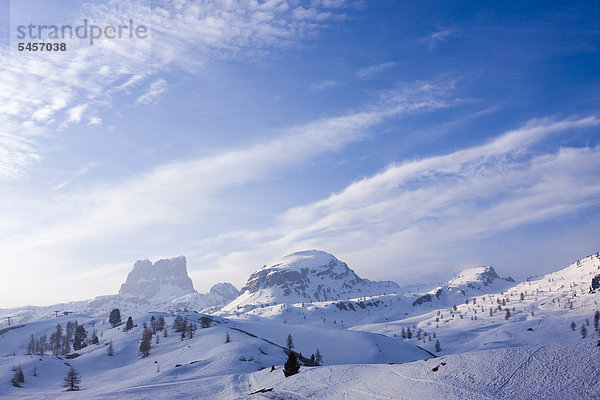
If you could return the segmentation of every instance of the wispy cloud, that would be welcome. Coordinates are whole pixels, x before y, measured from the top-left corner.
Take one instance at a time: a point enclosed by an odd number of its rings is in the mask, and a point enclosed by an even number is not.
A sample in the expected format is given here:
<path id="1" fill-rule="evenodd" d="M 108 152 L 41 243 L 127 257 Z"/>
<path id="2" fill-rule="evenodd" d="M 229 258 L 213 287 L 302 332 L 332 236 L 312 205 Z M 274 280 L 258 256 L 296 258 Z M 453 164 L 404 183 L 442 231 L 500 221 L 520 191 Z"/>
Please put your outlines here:
<path id="1" fill-rule="evenodd" d="M 98 117 L 91 117 L 88 122 L 87 125 L 88 126 L 101 126 L 102 124 L 102 119 Z"/>
<path id="2" fill-rule="evenodd" d="M 421 42 L 428 44 L 429 50 L 431 51 L 436 48 L 439 44 L 444 42 L 448 40 L 456 31 L 447 29 L 446 30 L 442 30 L 434 32 L 418 40 Z"/>
<path id="3" fill-rule="evenodd" d="M 158 79 L 151 84 L 146 92 L 137 98 L 135 102 L 137 104 L 149 104 L 155 101 L 160 96 L 167 91 L 168 86 L 166 81 L 162 79 Z"/>
<path id="4" fill-rule="evenodd" d="M 323 80 L 325 81 L 320 81 L 315 83 L 312 85 L 312 89 L 317 92 L 324 91 L 328 89 L 336 87 L 341 85 L 338 81 L 334 80 Z"/>
<path id="5" fill-rule="evenodd" d="M 371 77 L 377 74 L 392 68 L 400 64 L 394 61 L 389 61 L 391 62 L 387 62 L 373 65 L 360 69 L 356 74 L 360 79 L 366 79 Z"/>
<path id="6" fill-rule="evenodd" d="M 154 240 L 160 236 L 161 246 L 173 245 L 172 240 L 188 243 L 190 237 L 179 237 L 176 232 L 199 229 L 198 234 L 212 230 L 204 226 L 204 221 L 220 201 L 221 194 L 229 188 L 261 181 L 292 167 L 304 164 L 326 153 L 337 151 L 350 144 L 365 139 L 371 128 L 387 119 L 451 106 L 454 101 L 451 87 L 442 83 L 425 84 L 421 82 L 409 87 L 398 87 L 375 104 L 368 104 L 358 111 L 328 118 L 324 118 L 289 128 L 270 139 L 247 147 L 225 151 L 197 159 L 167 163 L 141 174 L 113 183 L 98 184 L 91 188 L 86 187 L 61 195 L 60 200 L 50 204 L 46 201 L 33 202 L 27 206 L 27 213 L 11 212 L 22 205 L 3 204 L 0 209 L 8 215 L 12 215 L 10 226 L 3 231 L 11 239 L 0 242 L 0 257 L 7 262 L 19 259 L 22 264 L 27 258 L 32 269 L 42 266 L 40 257 L 45 254 L 47 258 L 45 263 L 70 268 L 81 253 L 93 254 L 98 250 L 90 250 L 98 245 L 98 238 L 102 238 L 104 245 L 111 242 L 118 247 L 127 246 L 120 251 L 130 252 L 137 240 Z M 175 228 L 167 241 L 159 232 Z M 126 245 L 119 240 L 124 234 L 129 238 Z M 71 182 L 67 182 L 59 188 L 63 189 Z"/>
<path id="7" fill-rule="evenodd" d="M 427 266 L 444 260 L 442 249 L 456 249 L 477 238 L 535 222 L 544 221 L 600 204 L 600 147 L 584 148 L 560 148 L 554 152 L 542 153 L 531 151 L 532 147 L 553 134 L 584 128 L 598 129 L 600 119 L 596 117 L 562 120 L 546 119 L 534 120 L 515 130 L 507 132 L 487 143 L 447 154 L 392 164 L 379 173 L 354 183 L 325 199 L 288 210 L 281 215 L 277 224 L 265 230 L 250 232 L 236 232 L 222 240 L 235 239 L 237 243 L 244 243 L 247 249 L 219 255 L 218 265 L 251 263 L 258 265 L 271 257 L 299 249 L 324 247 L 339 253 L 366 269 L 374 268 L 380 277 L 393 276 L 401 267 L 403 275 L 414 275 Z"/>
<path id="8" fill-rule="evenodd" d="M 138 94 L 137 104 L 148 104 L 167 89 L 166 81 L 156 75 L 168 68 L 178 68 L 188 71 L 196 71 L 200 66 L 217 59 L 241 57 L 257 57 L 272 49 L 288 46 L 306 35 L 315 33 L 327 26 L 330 21 L 342 15 L 340 1 L 325 1 L 301 10 L 295 6 L 295 1 L 248 2 L 244 0 L 223 1 L 189 2 L 154 1 L 151 10 L 143 0 L 119 1 L 118 7 L 104 6 L 117 4 L 111 0 L 83 4 L 80 13 L 98 25 L 121 20 L 124 14 L 152 28 L 152 58 L 149 57 L 148 43 L 140 41 L 98 41 L 93 47 L 69 42 L 69 52 L 64 54 L 37 53 L 32 57 L 25 54 L 13 55 L 11 46 L 0 47 L 0 167 L 0 181 L 21 178 L 43 156 L 38 143 L 41 136 L 52 136 L 53 129 L 80 122 L 85 112 L 95 112 L 92 125 L 97 125 L 103 111 L 111 108 L 115 96 L 125 95 L 145 82 L 154 80 L 145 94 Z"/>

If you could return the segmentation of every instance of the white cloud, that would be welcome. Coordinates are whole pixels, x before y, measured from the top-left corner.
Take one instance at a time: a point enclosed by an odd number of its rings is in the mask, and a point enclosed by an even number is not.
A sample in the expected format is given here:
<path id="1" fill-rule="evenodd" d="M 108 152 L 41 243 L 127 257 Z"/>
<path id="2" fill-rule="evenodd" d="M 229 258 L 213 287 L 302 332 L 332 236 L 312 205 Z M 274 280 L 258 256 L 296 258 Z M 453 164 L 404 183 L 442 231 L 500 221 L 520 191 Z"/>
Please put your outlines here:
<path id="1" fill-rule="evenodd" d="M 151 27 L 152 55 L 150 59 L 149 42 L 139 41 L 100 41 L 90 47 L 75 40 L 68 42 L 69 51 L 62 54 L 39 53 L 14 55 L 9 45 L 0 46 L 0 149 L 0 180 L 10 180 L 25 176 L 27 172 L 43 156 L 38 142 L 41 136 L 51 136 L 53 131 L 70 123 L 80 122 L 84 112 L 98 113 L 111 107 L 115 96 L 124 95 L 131 89 L 151 79 L 155 79 L 147 93 L 138 98 L 137 104 L 146 104 L 165 91 L 167 85 L 158 75 L 168 68 L 176 67 L 191 71 L 212 60 L 234 57 L 253 57 L 290 44 L 327 26 L 328 20 L 343 15 L 331 8 L 341 5 L 336 0 L 312 7 L 299 21 L 294 13 L 295 1 L 210 1 L 154 2 L 152 12 L 147 6 L 149 2 L 141 0 L 121 1 L 105 0 L 100 2 L 82 3 L 81 14 L 98 25 L 108 22 L 121 21 L 124 15 Z M 96 126 L 102 116 L 97 115 L 89 121 Z"/>
<path id="2" fill-rule="evenodd" d="M 129 258 L 135 259 L 136 255 L 130 253 L 139 240 L 148 246 L 148 241 L 159 240 L 161 246 L 169 246 L 170 253 L 191 240 L 185 233 L 189 229 L 207 232 L 204 222 L 217 206 L 221 193 L 229 188 L 267 179 L 285 169 L 305 163 L 326 153 L 336 151 L 349 144 L 363 139 L 371 128 L 388 118 L 452 106 L 451 89 L 442 84 L 428 85 L 419 82 L 414 88 L 397 88 L 378 104 L 364 106 L 362 110 L 334 117 L 325 118 L 290 128 L 272 139 L 243 148 L 225 151 L 203 158 L 168 163 L 141 174 L 129 177 L 115 183 L 96 183 L 93 188 L 78 186 L 70 192 L 30 200 L 26 207 L 16 200 L 0 206 L 1 214 L 12 216 L 3 232 L 7 240 L 0 242 L 0 259 L 26 266 L 31 271 L 51 267 L 59 274 L 79 263 L 85 263 L 89 268 L 114 262 L 114 255 L 89 258 L 89 254 L 102 254 L 101 248 L 120 248 L 114 254 L 127 253 Z M 82 285 L 77 287 L 81 292 L 72 296 L 87 296 L 100 290 Z M 61 184 L 57 189 L 63 189 L 79 176 L 75 173 L 72 180 Z M 87 173 L 92 166 L 84 166 L 79 172 Z M 114 277 L 113 283 L 116 287 L 121 277 Z M 187 247 L 180 252 L 190 254 Z"/>
<path id="3" fill-rule="evenodd" d="M 456 32 L 453 30 L 441 30 L 432 33 L 424 37 L 419 40 L 420 42 L 427 43 L 430 51 L 436 48 L 439 44 L 444 42 L 448 40 Z"/>
<path id="4" fill-rule="evenodd" d="M 318 92 L 322 91 L 339 86 L 340 86 L 340 83 L 334 80 L 326 80 L 318 82 L 317 82 L 312 85 L 313 90 Z"/>
<path id="5" fill-rule="evenodd" d="M 325 247 L 380 277 L 416 275 L 446 260 L 444 249 L 458 249 L 475 240 L 530 223 L 548 221 L 560 216 L 600 205 L 600 147 L 586 148 L 565 148 L 543 154 L 529 150 L 550 135 L 574 129 L 600 126 L 599 117 L 556 121 L 551 119 L 535 120 L 516 130 L 504 133 L 488 143 L 446 154 L 391 165 L 380 173 L 353 183 L 340 192 L 320 201 L 290 209 L 281 215 L 277 224 L 268 229 L 252 232 L 235 232 L 221 241 L 235 240 L 240 250 L 216 255 L 216 264 L 223 267 L 231 264 L 257 266 L 274 256 L 302 249 Z"/>
<path id="6" fill-rule="evenodd" d="M 87 126 L 101 126 L 102 124 L 102 119 L 98 117 L 91 117 L 88 122 Z"/>
<path id="7" fill-rule="evenodd" d="M 78 123 L 81 121 L 82 117 L 83 114 L 88 107 L 88 105 L 86 104 L 81 104 L 83 105 L 79 105 L 72 108 L 67 111 L 68 117 L 67 121 L 68 123 L 73 122 Z"/>
<path id="8" fill-rule="evenodd" d="M 392 68 L 400 64 L 397 62 L 392 61 L 373 65 L 360 69 L 356 74 L 360 79 L 364 79 L 369 78 L 379 73 Z"/>
<path id="9" fill-rule="evenodd" d="M 161 95 L 167 91 L 168 86 L 166 81 L 162 79 L 158 79 L 151 84 L 146 92 L 142 95 L 137 98 L 135 102 L 137 104 L 149 104 L 153 102 Z"/>

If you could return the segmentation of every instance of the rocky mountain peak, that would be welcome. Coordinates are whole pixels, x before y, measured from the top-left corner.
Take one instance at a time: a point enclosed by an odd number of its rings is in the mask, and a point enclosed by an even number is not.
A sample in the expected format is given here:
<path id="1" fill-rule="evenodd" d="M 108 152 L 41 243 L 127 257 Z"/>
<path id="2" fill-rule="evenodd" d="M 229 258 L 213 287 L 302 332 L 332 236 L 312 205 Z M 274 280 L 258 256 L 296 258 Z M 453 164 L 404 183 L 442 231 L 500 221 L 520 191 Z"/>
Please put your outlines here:
<path id="1" fill-rule="evenodd" d="M 133 268 L 129 273 L 126 281 L 121 287 L 119 291 L 119 295 L 130 296 L 134 296 L 144 298 L 153 298 L 187 294 L 195 292 L 192 281 L 187 274 L 186 259 L 183 255 L 172 258 L 159 260 L 154 263 L 147 259 L 136 261 Z"/>
<path id="2" fill-rule="evenodd" d="M 218 295 L 229 301 L 231 301 L 238 297 L 239 291 L 235 286 L 230 283 L 225 282 L 215 284 L 211 287 L 210 292 L 212 294 Z"/>
<path id="3" fill-rule="evenodd" d="M 390 292 L 395 290 L 399 287 L 393 282 L 373 282 L 361 278 L 346 264 L 327 252 L 316 250 L 308 250 L 290 254 L 271 264 L 264 266 L 252 274 L 243 288 L 237 302 L 247 304 L 262 304 L 272 302 L 311 302 L 326 301 L 365 295 L 375 292 L 382 293 L 386 291 Z"/>

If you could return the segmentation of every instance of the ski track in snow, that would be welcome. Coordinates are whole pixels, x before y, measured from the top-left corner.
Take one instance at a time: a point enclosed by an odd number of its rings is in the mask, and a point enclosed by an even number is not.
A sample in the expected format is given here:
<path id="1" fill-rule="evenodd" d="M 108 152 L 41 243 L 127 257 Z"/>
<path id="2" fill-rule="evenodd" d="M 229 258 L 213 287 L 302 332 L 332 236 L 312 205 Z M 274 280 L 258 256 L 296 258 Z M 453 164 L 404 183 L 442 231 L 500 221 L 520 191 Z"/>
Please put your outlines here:
<path id="1" fill-rule="evenodd" d="M 547 347 L 544 345 L 538 348 L 531 353 L 526 360 L 521 363 L 506 380 L 496 391 L 496 394 L 499 395 L 502 390 L 508 385 L 516 374 L 522 369 L 528 365 L 536 354 L 541 350 Z"/>
<path id="2" fill-rule="evenodd" d="M 425 383 L 429 383 L 437 386 L 438 385 L 445 386 L 457 391 L 467 394 L 470 396 L 476 396 L 472 399 L 479 399 L 483 398 L 490 399 L 494 398 L 481 393 L 476 391 L 470 390 L 466 388 L 453 385 L 437 380 L 418 378 L 409 377 L 395 370 L 390 364 L 389 368 L 393 373 L 403 378 L 414 382 Z M 461 398 L 466 398 L 465 396 Z"/>

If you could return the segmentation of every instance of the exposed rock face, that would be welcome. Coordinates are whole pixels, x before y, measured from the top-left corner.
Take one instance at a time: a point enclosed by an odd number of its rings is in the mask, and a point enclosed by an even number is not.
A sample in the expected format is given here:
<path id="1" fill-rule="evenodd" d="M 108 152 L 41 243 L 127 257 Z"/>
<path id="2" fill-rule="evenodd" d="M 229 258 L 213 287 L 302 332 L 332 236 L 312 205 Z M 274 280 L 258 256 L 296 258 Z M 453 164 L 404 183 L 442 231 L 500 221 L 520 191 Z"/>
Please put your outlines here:
<path id="1" fill-rule="evenodd" d="M 309 302 L 334 300 L 377 293 L 391 292 L 399 288 L 394 282 L 374 282 L 361 278 L 343 262 L 327 252 L 315 250 L 294 253 L 284 257 L 278 262 L 269 266 L 265 266 L 251 275 L 246 284 L 241 290 L 241 296 L 248 303 L 262 303 L 272 301 L 304 301 Z"/>
<path id="2" fill-rule="evenodd" d="M 227 282 L 217 283 L 210 289 L 210 293 L 215 295 L 220 296 L 228 302 L 229 302 L 237 298 L 240 293 L 240 291 L 236 288 L 232 284 Z"/>
<path id="3" fill-rule="evenodd" d="M 133 270 L 129 273 L 126 281 L 120 288 L 119 294 L 125 296 L 135 296 L 143 298 L 152 298 L 169 296 L 182 295 L 195 292 L 192 281 L 187 274 L 186 259 L 183 255 L 175 258 L 157 260 L 154 264 L 148 260 L 138 260 L 134 265 Z"/>

